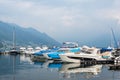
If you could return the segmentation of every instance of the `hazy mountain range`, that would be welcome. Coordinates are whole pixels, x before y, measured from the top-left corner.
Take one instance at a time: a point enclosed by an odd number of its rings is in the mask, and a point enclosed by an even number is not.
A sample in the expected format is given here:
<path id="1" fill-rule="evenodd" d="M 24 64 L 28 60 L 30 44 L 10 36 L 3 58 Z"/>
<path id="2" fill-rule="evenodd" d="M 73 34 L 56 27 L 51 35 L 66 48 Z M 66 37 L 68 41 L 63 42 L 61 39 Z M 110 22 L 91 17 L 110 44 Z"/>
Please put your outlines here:
<path id="1" fill-rule="evenodd" d="M 13 31 L 15 31 L 15 39 L 16 44 L 23 45 L 41 45 L 56 46 L 60 46 L 60 43 L 55 40 L 49 36 L 45 33 L 42 33 L 32 28 L 24 28 L 15 24 L 9 23 L 4 22 L 0 21 L 0 42 L 8 42 L 12 43 L 13 41 Z M 15 26 L 15 30 L 14 29 Z"/>

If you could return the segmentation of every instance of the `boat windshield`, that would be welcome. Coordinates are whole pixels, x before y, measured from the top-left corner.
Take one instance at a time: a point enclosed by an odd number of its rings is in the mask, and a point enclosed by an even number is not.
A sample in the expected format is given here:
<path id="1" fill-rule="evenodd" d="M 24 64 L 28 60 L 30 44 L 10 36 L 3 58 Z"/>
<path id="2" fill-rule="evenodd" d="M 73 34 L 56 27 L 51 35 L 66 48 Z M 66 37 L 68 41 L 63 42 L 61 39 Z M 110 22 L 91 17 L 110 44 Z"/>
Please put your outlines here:
<path id="1" fill-rule="evenodd" d="M 81 50 L 81 52 L 87 54 L 91 54 L 92 52 L 93 51 L 85 50 Z"/>
<path id="2" fill-rule="evenodd" d="M 58 50 L 58 52 L 70 52 L 70 50 Z"/>

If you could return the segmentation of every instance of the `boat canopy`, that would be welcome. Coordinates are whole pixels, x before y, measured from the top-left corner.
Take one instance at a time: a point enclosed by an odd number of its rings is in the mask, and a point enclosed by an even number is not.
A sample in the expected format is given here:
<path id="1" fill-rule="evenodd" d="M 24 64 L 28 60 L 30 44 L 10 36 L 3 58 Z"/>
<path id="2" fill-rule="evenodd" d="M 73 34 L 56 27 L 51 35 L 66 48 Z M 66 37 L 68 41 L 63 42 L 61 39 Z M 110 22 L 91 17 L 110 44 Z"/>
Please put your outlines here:
<path id="1" fill-rule="evenodd" d="M 114 49 L 106 48 L 101 48 L 100 51 L 102 53 L 108 51 L 112 51 Z"/>

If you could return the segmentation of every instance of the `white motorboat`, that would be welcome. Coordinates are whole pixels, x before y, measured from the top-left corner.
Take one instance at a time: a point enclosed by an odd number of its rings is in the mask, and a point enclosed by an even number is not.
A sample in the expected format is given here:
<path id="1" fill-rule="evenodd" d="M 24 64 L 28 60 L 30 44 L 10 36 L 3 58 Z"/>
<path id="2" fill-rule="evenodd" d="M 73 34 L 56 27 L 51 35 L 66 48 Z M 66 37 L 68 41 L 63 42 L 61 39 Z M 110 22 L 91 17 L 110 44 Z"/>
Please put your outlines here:
<path id="1" fill-rule="evenodd" d="M 25 47 L 20 47 L 20 52 L 25 53 L 26 49 Z"/>
<path id="2" fill-rule="evenodd" d="M 36 53 L 40 51 L 41 51 L 41 47 L 35 47 L 34 53 Z"/>
<path id="3" fill-rule="evenodd" d="M 53 59 L 55 60 L 58 59 L 56 60 L 60 59 L 59 53 L 60 54 L 66 54 L 72 52 L 79 52 L 80 51 L 80 47 L 75 47 L 77 48 L 60 48 L 59 50 L 51 52 L 44 54 L 43 54 L 45 58 L 49 59 Z"/>
<path id="4" fill-rule="evenodd" d="M 63 54 L 59 54 L 60 58 L 63 62 L 71 62 L 80 63 L 80 59 L 73 59 L 68 56 L 74 56 L 75 53 L 71 52 L 69 53 Z"/>
<path id="5" fill-rule="evenodd" d="M 111 58 L 112 56 L 111 52 L 109 51 L 107 51 L 103 53 L 100 52 L 100 49 L 94 47 L 90 48 L 86 46 L 85 46 L 83 47 L 82 47 L 80 52 L 75 53 L 71 52 L 66 54 L 61 54 L 59 55 L 62 61 L 65 62 L 73 62 L 80 63 L 81 60 L 94 60 L 98 61 L 107 60 Z"/>
<path id="6" fill-rule="evenodd" d="M 25 50 L 25 54 L 32 55 L 30 54 L 34 54 L 35 51 L 34 50 L 31 46 L 27 46 L 29 47 Z"/>
<path id="7" fill-rule="evenodd" d="M 62 46 L 59 50 L 51 52 L 44 54 L 43 55 L 44 57 L 48 59 L 52 59 L 56 60 L 60 59 L 59 54 L 63 54 L 71 52 L 79 52 L 80 51 L 80 47 L 77 46 L 79 45 L 75 42 L 64 42 Z"/>

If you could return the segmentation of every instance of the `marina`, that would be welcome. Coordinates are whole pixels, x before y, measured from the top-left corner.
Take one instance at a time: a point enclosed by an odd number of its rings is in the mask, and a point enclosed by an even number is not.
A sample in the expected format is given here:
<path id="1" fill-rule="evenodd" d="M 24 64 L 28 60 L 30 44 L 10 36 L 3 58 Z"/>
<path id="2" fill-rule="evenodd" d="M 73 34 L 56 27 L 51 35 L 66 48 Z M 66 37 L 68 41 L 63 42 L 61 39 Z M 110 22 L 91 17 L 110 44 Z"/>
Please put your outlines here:
<path id="1" fill-rule="evenodd" d="M 2 51 L 0 57 L 0 80 L 34 80 L 32 79 L 39 80 L 81 80 L 119 80 L 120 78 L 119 76 L 120 72 L 119 73 L 120 67 L 120 56 L 119 49 L 109 48 L 111 47 L 105 48 L 100 48 L 85 46 L 78 46 L 78 44 L 73 42 L 64 42 L 62 46 L 60 47 L 54 47 L 50 48 L 46 46 L 42 47 L 34 47 L 34 48 L 30 46 L 26 47 L 21 47 L 14 52 L 12 54 L 10 49 L 10 51 Z"/>
<path id="2" fill-rule="evenodd" d="M 0 58 L 0 80 L 120 80 L 120 22 L 120 0 L 0 0 Z"/>
<path id="3" fill-rule="evenodd" d="M 44 60 L 42 59 L 50 60 L 54 60 L 54 61 L 58 60 L 64 63 L 64 62 L 67 63 L 93 63 L 91 64 L 100 63 L 116 63 L 114 64 L 120 63 L 120 54 L 119 49 L 111 48 L 112 47 L 104 48 L 90 47 L 85 45 L 83 46 L 78 46 L 78 44 L 74 42 L 64 42 L 62 46 L 60 47 L 54 47 L 50 48 L 46 46 L 42 47 L 37 47 L 33 48 L 30 46 L 26 47 L 28 48 L 22 47 L 18 48 L 20 49 L 14 50 L 10 50 L 6 52 L 6 51 L 1 52 L 1 54 L 16 55 L 24 55 L 31 56 L 32 58 L 32 60 L 39 61 Z"/>

